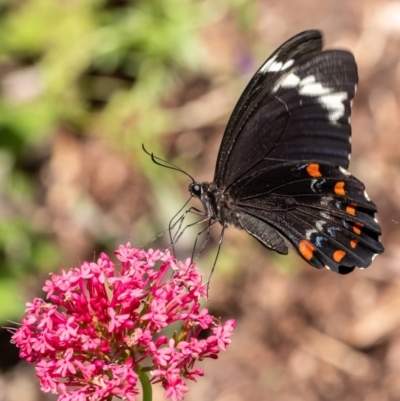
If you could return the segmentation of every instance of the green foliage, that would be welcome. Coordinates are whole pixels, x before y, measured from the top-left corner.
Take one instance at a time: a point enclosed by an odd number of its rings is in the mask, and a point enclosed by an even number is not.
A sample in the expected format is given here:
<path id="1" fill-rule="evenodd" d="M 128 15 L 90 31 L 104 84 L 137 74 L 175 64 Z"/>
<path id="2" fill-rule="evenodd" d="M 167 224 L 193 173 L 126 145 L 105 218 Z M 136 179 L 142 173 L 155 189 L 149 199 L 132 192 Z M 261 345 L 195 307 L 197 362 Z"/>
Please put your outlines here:
<path id="1" fill-rule="evenodd" d="M 9 320 L 15 319 L 16 316 L 20 316 L 23 312 L 25 307 L 25 302 L 21 298 L 16 296 L 19 292 L 19 286 L 17 280 L 9 278 L 2 278 L 0 281 L 0 302 L 1 306 L 0 311 L 0 321 L 4 323 Z"/>

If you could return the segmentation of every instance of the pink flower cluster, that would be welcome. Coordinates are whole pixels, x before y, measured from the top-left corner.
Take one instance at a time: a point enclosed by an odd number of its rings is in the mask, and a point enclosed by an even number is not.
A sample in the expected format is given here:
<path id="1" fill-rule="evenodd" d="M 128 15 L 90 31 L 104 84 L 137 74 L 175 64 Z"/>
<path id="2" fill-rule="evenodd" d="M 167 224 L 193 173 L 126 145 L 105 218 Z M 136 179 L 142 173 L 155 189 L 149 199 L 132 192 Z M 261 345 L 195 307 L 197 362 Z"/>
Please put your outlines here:
<path id="1" fill-rule="evenodd" d="M 22 325 L 13 335 L 13 341 L 20 349 L 20 356 L 30 362 L 35 364 L 42 391 L 60 394 L 59 401 L 80 400 L 104 400 L 114 396 L 134 401 L 139 393 L 137 383 L 142 372 L 149 372 L 151 383 L 161 383 L 165 390 L 165 397 L 180 401 L 188 390 L 185 379 L 193 380 L 204 373 L 194 367 L 195 361 L 207 358 L 216 359 L 220 350 L 226 349 L 236 323 L 230 320 L 222 324 L 208 313 L 207 308 L 200 308 L 199 299 L 206 296 L 206 285 L 202 283 L 200 274 L 189 260 L 185 263 L 176 261 L 168 251 L 133 249 L 129 244 L 120 246 L 115 253 L 120 262 L 118 270 L 103 252 L 96 263 L 85 262 L 78 268 L 62 271 L 61 275 L 53 274 L 44 287 L 49 303 L 37 298 L 32 303 L 28 303 Z M 202 339 L 197 338 L 202 331 Z"/>

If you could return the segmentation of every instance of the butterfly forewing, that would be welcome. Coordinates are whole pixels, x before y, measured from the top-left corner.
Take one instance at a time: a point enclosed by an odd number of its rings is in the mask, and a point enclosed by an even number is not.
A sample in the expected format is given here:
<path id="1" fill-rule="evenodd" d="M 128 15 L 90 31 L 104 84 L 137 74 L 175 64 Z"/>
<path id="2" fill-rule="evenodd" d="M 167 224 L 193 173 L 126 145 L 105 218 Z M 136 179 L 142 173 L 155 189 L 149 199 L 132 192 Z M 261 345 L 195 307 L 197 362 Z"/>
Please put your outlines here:
<path id="1" fill-rule="evenodd" d="M 297 59 L 306 55 L 322 51 L 322 36 L 320 32 L 316 30 L 310 30 L 299 34 L 290 39 L 278 48 L 264 63 L 255 74 L 243 92 L 233 111 L 224 134 L 218 155 L 214 180 L 217 184 L 221 184 L 225 175 L 225 171 L 228 166 L 228 160 L 231 148 L 239 132 L 235 129 L 246 110 L 252 106 L 255 97 L 266 88 L 271 87 L 270 80 L 276 80 L 278 76 L 284 73 Z"/>
<path id="2" fill-rule="evenodd" d="M 350 103 L 354 96 L 357 79 L 357 68 L 353 57 L 350 53 L 341 51 L 308 54 L 298 60 L 282 74 L 268 80 L 267 84 L 257 95 L 243 113 L 233 129 L 235 140 L 230 142 L 229 153 L 225 161 L 226 165 L 223 175 L 216 171 L 215 183 L 221 182 L 227 187 L 244 175 L 285 160 L 317 160 L 334 163 L 347 168 L 349 163 L 351 127 L 349 123 L 350 111 Z"/>
<path id="3" fill-rule="evenodd" d="M 219 152 L 217 168 L 217 172 L 222 176 L 226 166 L 226 160 L 230 148 L 230 144 L 235 141 L 235 136 L 238 132 L 234 132 L 234 127 L 240 119 L 247 108 L 251 105 L 254 98 L 259 92 L 269 85 L 268 81 L 272 79 L 276 80 L 279 75 L 284 73 L 297 59 L 306 55 L 322 51 L 322 36 L 320 32 L 316 30 L 308 30 L 290 39 L 282 45 L 268 58 L 255 74 L 243 92 L 233 111 L 227 126 Z"/>

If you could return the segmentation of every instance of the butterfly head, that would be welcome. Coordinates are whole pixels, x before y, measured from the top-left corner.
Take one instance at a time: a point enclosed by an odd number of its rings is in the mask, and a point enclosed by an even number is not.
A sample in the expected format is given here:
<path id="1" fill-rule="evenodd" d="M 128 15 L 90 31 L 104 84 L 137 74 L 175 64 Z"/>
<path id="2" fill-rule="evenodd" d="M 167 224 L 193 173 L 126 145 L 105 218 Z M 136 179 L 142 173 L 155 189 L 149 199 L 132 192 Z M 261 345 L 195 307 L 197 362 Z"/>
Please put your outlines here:
<path id="1" fill-rule="evenodd" d="M 203 205 L 205 212 L 205 214 L 211 218 L 216 219 L 218 215 L 217 211 L 218 207 L 216 203 L 214 185 L 209 183 L 198 183 L 194 181 L 189 186 L 189 191 L 192 196 L 199 198 Z"/>
<path id="2" fill-rule="evenodd" d="M 203 191 L 202 186 L 199 184 L 195 182 L 194 182 L 189 185 L 189 191 L 191 194 L 192 195 L 196 197 L 201 198 Z"/>

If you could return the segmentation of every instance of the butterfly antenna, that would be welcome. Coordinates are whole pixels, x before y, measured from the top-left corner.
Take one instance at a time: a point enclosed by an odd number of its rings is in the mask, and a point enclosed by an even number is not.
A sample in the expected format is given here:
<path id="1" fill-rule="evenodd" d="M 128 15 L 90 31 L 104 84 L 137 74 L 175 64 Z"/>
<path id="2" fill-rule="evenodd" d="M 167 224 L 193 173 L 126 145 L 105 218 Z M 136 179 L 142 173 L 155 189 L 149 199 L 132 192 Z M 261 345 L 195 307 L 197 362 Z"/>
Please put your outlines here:
<path id="1" fill-rule="evenodd" d="M 156 156 L 152 153 L 150 153 L 145 147 L 143 143 L 142 147 L 145 153 L 150 156 L 153 162 L 159 166 L 174 170 L 181 172 L 187 176 L 191 179 L 194 184 L 196 182 L 195 181 L 193 177 L 185 171 L 179 167 L 167 161 Z"/>

